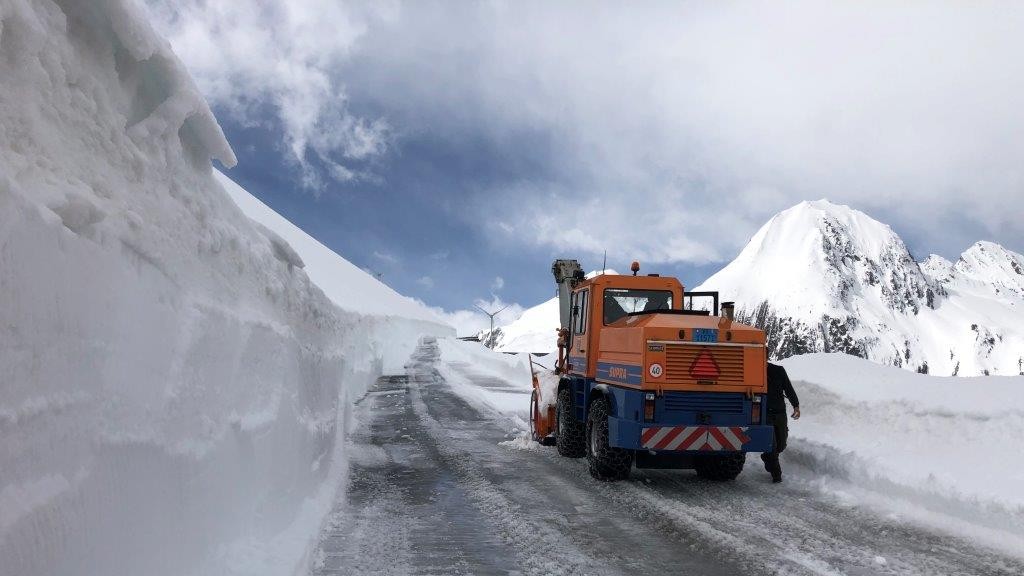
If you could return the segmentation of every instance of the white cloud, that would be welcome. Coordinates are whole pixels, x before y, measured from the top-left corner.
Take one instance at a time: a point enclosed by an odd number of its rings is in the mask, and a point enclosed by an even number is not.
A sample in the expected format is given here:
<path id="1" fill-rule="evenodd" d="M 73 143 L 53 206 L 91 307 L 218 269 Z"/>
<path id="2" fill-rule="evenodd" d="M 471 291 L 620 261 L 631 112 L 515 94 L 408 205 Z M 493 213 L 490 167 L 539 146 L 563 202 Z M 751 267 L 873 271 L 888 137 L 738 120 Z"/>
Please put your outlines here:
<path id="1" fill-rule="evenodd" d="M 399 258 L 391 253 L 379 251 L 373 251 L 372 256 L 377 260 L 390 265 L 394 265 L 399 263 Z"/>
<path id="2" fill-rule="evenodd" d="M 621 260 L 711 262 L 729 258 L 770 215 L 801 200 L 827 197 L 883 216 L 899 228 L 916 230 L 941 246 L 959 231 L 935 227 L 936 220 L 969 221 L 1006 240 L 1024 237 L 1024 171 L 1019 160 L 1024 152 L 1024 111 L 1019 104 L 1024 87 L 1024 5 L 953 3 L 794 2 L 781 6 L 761 2 L 608 4 L 588 11 L 573 3 L 508 3 L 500 1 L 465 5 L 404 4 L 395 19 L 369 27 L 359 65 L 361 90 L 420 125 L 402 129 L 442 131 L 449 137 L 478 130 L 498 145 L 521 146 L 516 134 L 538 134 L 550 152 L 548 174 L 523 173 L 517 182 L 496 181 L 468 203 L 474 220 L 501 244 L 513 241 L 564 252 L 619 255 Z"/>
<path id="3" fill-rule="evenodd" d="M 437 306 L 431 309 L 455 328 L 459 336 L 471 336 L 490 328 L 490 318 L 477 309 L 463 309 L 452 311 L 447 311 Z M 492 296 L 490 301 L 479 299 L 472 304 L 489 311 L 495 311 L 504 308 L 506 309 L 495 317 L 494 326 L 498 327 L 509 324 L 520 317 L 525 309 L 517 303 L 509 303 L 496 296 Z"/>
<path id="4" fill-rule="evenodd" d="M 309 155 L 320 157 L 333 179 L 366 178 L 355 166 L 400 147 L 403 133 L 455 138 L 467 135 L 513 152 L 524 148 L 520 134 L 537 135 L 544 146 L 545 171 L 490 181 L 465 200 L 463 212 L 491 239 L 594 258 L 607 249 L 612 261 L 715 262 L 730 258 L 768 216 L 801 200 L 825 197 L 880 215 L 896 227 L 929 239 L 930 251 L 967 246 L 978 229 L 1021 251 L 1024 205 L 1024 111 L 1019 104 L 1024 90 L 1024 5 L 987 3 L 793 2 L 601 4 L 557 3 L 324 3 L 313 0 L 271 3 L 230 0 L 147 0 L 174 46 L 214 103 L 251 122 L 261 122 L 260 107 L 271 105 L 286 127 L 289 147 L 315 187 L 322 176 L 309 168 Z M 367 100 L 365 110 L 389 110 L 389 117 L 353 113 L 347 96 L 355 86 Z"/>
<path id="5" fill-rule="evenodd" d="M 207 97 L 220 113 L 226 112 L 242 124 L 262 124 L 269 108 L 282 124 L 291 158 L 302 170 L 304 184 L 317 190 L 324 185 L 324 176 L 343 182 L 367 176 L 347 164 L 376 156 L 388 149 L 390 128 L 383 118 L 363 117 L 350 112 L 345 85 L 337 74 L 338 65 L 349 57 L 370 21 L 387 15 L 387 4 L 356 4 L 300 0 L 281 2 L 251 2 L 236 0 L 145 0 L 158 28 L 169 39 L 176 53 L 181 57 Z M 310 160 L 314 156 L 326 167 L 325 174 L 316 169 Z"/>
<path id="6" fill-rule="evenodd" d="M 505 283 L 504 279 L 500 276 L 496 276 L 493 281 L 491 285 L 491 292 L 497 292 L 503 289 Z"/>
<path id="7" fill-rule="evenodd" d="M 435 282 L 433 278 L 425 275 L 416 280 L 416 283 L 421 286 L 430 291 L 435 286 Z"/>

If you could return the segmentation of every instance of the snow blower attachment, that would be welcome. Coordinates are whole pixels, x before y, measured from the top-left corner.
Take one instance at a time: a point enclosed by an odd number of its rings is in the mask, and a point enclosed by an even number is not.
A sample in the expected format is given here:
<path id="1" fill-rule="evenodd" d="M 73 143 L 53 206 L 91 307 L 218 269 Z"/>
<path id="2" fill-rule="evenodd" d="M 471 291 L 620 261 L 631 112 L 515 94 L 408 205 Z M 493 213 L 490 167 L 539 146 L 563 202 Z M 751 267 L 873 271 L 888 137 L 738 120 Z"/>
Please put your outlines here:
<path id="1" fill-rule="evenodd" d="M 771 452 L 774 432 L 762 417 L 767 389 L 767 367 L 764 332 L 735 321 L 733 303 L 725 302 L 719 317 L 717 292 L 686 293 L 677 278 L 638 274 L 639 262 L 631 265 L 632 276 L 603 274 L 587 279 L 577 260 L 556 260 L 551 268 L 558 288 L 560 319 L 557 362 L 553 370 L 545 370 L 530 358 L 534 386 L 530 407 L 534 440 L 555 444 L 562 456 L 587 458 L 592 476 L 606 481 L 626 478 L 633 467 L 695 469 L 700 477 L 729 481 L 741 473 L 747 452 Z M 712 310 L 694 309 L 695 298 L 712 298 Z"/>
<path id="2" fill-rule="evenodd" d="M 552 377 L 558 378 L 553 372 L 534 360 L 532 354 L 529 357 L 533 386 L 530 402 L 531 428 L 532 439 L 544 445 L 554 445 L 555 404 L 557 385 L 551 386 Z"/>
<path id="3" fill-rule="evenodd" d="M 577 260 L 556 260 L 551 267 L 558 289 L 560 326 L 557 332 L 558 358 L 553 372 L 536 363 L 531 354 L 530 363 L 533 385 L 530 408 L 532 436 L 534 440 L 547 445 L 554 443 L 555 425 L 556 421 L 555 408 L 557 397 L 557 385 L 551 386 L 552 382 L 557 383 L 559 374 L 563 373 L 565 353 L 568 343 L 573 312 L 570 308 L 570 297 L 575 286 L 586 278 Z"/>

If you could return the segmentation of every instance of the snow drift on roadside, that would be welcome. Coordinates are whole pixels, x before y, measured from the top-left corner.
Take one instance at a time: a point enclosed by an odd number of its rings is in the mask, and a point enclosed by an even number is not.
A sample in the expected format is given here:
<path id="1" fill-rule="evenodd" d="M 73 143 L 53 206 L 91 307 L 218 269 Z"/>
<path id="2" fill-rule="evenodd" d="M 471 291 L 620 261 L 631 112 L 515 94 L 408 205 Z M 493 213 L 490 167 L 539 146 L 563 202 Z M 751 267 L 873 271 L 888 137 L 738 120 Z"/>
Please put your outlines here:
<path id="1" fill-rule="evenodd" d="M 213 177 L 210 158 L 230 167 L 236 160 L 220 129 L 180 62 L 127 0 L 96 2 L 0 0 L 0 295 L 0 575 L 73 574 L 287 574 L 296 570 L 333 498 L 344 462 L 339 450 L 349 402 L 388 364 L 399 365 L 402 345 L 423 333 L 452 333 L 383 288 L 376 297 L 363 274 L 284 240 L 292 231 L 269 222 L 254 223 L 240 211 Z M 322 277 L 335 266 L 337 283 L 360 287 L 351 300 Z M 379 303 L 394 304 L 387 317 L 372 315 Z"/>
<path id="2" fill-rule="evenodd" d="M 896 517 L 905 517 L 1020 556 L 1024 546 L 1024 461 L 1024 376 L 941 377 L 917 374 L 838 353 L 801 355 L 783 361 L 801 399 L 802 419 L 790 422 L 790 447 L 783 457 L 784 467 L 799 480 L 856 505 L 867 504 Z"/>
<path id="3" fill-rule="evenodd" d="M 816 462 L 827 472 L 849 477 L 866 487 L 905 492 L 947 507 L 955 505 L 977 511 L 977 520 L 997 509 L 1017 518 L 1020 536 L 1024 536 L 1024 459 L 1024 377 L 940 377 L 915 374 L 841 354 L 810 354 L 783 361 L 800 397 L 803 417 L 790 425 L 793 446 L 816 459 L 836 457 L 833 462 Z"/>
<path id="4" fill-rule="evenodd" d="M 525 417 L 528 413 L 529 395 L 532 389 L 531 371 L 526 354 L 512 355 L 492 351 L 478 342 L 470 342 L 449 338 L 439 338 L 437 342 L 443 361 L 439 365 L 442 375 L 465 399 L 487 411 L 496 411 L 503 414 L 516 415 L 525 426 Z M 491 386 L 482 386 L 473 382 L 490 382 Z"/>

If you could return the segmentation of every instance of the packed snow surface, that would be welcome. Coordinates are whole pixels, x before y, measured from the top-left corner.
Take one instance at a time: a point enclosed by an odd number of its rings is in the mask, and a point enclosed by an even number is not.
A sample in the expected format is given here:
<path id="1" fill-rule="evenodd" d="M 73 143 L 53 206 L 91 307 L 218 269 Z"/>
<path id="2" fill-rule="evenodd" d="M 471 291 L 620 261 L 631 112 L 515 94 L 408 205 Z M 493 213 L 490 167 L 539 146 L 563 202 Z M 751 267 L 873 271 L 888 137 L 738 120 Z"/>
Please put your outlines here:
<path id="1" fill-rule="evenodd" d="M 0 302 L 0 575 L 71 574 L 289 574 L 301 566 L 346 467 L 341 441 L 351 403 L 386 366 L 400 366 L 420 335 L 453 333 L 416 307 L 325 250 L 211 171 L 211 158 L 230 168 L 236 160 L 212 114 L 167 43 L 155 34 L 132 1 L 81 2 L 40 0 L 0 0 Z"/>
<path id="2" fill-rule="evenodd" d="M 521 412 L 524 417 L 521 422 L 526 427 L 525 416 L 528 412 L 529 394 L 532 389 L 532 381 L 528 356 L 524 354 L 505 354 L 491 351 L 476 342 L 469 342 L 448 338 L 438 339 L 437 344 L 445 361 L 439 368 L 446 380 L 463 395 L 471 398 L 478 405 L 507 414 L 516 414 Z M 475 385 L 464 374 L 467 370 L 484 380 L 501 384 L 490 387 Z M 449 370 L 454 366 L 462 370 Z M 536 369 L 545 369 L 542 365 Z"/>
<path id="3" fill-rule="evenodd" d="M 1008 455 L 1024 453 L 1024 377 L 938 377 L 905 372 L 842 354 L 808 354 L 783 361 L 801 399 L 803 418 L 790 424 L 794 437 L 856 456 L 844 464 L 846 468 L 864 476 L 885 479 L 898 485 L 953 498 L 961 497 L 1024 512 L 1024 495 L 1018 488 L 1024 484 L 1024 468 L 1020 459 Z"/>
<path id="4" fill-rule="evenodd" d="M 787 477 L 848 501 L 852 505 L 866 505 L 1009 551 L 1024 551 L 1024 497 L 1019 488 L 1024 482 L 1024 377 L 941 377 L 922 375 L 843 354 L 808 354 L 783 361 L 801 400 L 802 419 L 790 421 L 790 443 L 782 458 Z M 439 339 L 443 372 L 455 391 L 480 408 L 502 412 L 518 424 L 520 440 L 512 447 L 534 447 L 527 441 L 530 374 L 525 359 L 497 354 L 477 344 Z M 760 462 L 751 457 L 744 474 L 759 473 Z M 494 395 L 495 379 L 505 379 L 506 389 L 501 395 Z M 472 367 L 473 379 L 464 377 L 467 365 Z"/>

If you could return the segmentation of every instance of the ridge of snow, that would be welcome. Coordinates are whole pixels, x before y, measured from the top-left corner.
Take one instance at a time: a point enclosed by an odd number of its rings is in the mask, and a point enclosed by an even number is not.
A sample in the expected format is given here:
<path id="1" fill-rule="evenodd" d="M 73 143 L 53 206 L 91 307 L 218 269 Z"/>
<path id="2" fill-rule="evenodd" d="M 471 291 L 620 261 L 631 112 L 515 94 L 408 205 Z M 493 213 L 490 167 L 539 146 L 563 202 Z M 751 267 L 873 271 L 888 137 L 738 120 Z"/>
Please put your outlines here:
<path id="1" fill-rule="evenodd" d="M 996 243 L 985 241 L 976 243 L 963 252 L 953 267 L 957 275 L 992 287 L 998 292 L 1007 291 L 1013 295 L 1024 298 L 1024 256 L 1009 250 Z"/>
<path id="2" fill-rule="evenodd" d="M 346 469 L 343 434 L 351 425 L 350 406 L 384 370 L 400 370 L 420 335 L 453 333 L 394 293 L 369 283 L 339 256 L 321 252 L 286 221 L 264 210 L 250 220 L 212 174 L 211 158 L 233 166 L 234 154 L 187 72 L 132 1 L 0 0 L 0 355 L 0 574 L 284 574 L 300 570 Z M 350 280 L 355 288 L 345 293 L 332 283 Z M 230 189 L 245 204 L 244 190 Z"/>
<path id="3" fill-rule="evenodd" d="M 924 261 L 920 263 L 921 271 L 942 284 L 947 281 L 952 277 L 953 271 L 953 263 L 947 259 L 939 255 L 931 254 Z"/>
<path id="4" fill-rule="evenodd" d="M 328 248 L 267 206 L 220 171 L 214 171 L 214 176 L 235 203 L 248 217 L 272 230 L 300 257 L 299 264 L 314 283 L 340 308 L 359 313 L 406 318 L 448 325 L 436 313 L 418 301 L 400 294 Z"/>

